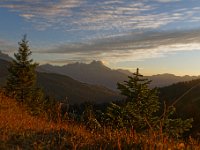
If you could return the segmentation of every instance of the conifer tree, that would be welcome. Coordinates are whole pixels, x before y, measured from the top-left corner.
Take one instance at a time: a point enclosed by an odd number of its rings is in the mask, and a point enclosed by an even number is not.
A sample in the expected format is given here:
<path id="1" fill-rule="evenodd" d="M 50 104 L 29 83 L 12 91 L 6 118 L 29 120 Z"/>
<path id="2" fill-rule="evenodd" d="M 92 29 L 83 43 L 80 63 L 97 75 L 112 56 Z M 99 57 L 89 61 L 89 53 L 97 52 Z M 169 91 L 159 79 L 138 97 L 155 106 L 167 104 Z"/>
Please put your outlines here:
<path id="1" fill-rule="evenodd" d="M 163 115 L 159 116 L 157 112 L 160 110 L 160 104 L 157 90 L 156 88 L 152 89 L 149 88 L 150 80 L 146 79 L 141 75 L 139 73 L 139 69 L 137 69 L 136 73 L 133 74 L 133 76 L 128 76 L 129 80 L 122 83 L 118 83 L 118 88 L 121 92 L 126 98 L 125 102 L 121 104 L 117 104 L 113 103 L 108 107 L 106 112 L 104 115 L 106 119 L 107 124 L 113 127 L 118 128 L 133 128 L 138 131 L 143 131 L 147 129 L 150 129 L 154 131 L 161 130 L 169 135 L 178 136 L 185 132 L 189 130 L 192 126 L 193 119 L 189 119 L 183 120 L 180 118 L 175 118 L 173 115 L 175 111 L 175 107 L 171 106 L 167 109 L 165 109 Z"/>
<path id="2" fill-rule="evenodd" d="M 129 80 L 128 81 L 124 81 L 124 83 L 118 83 L 118 88 L 121 92 L 122 95 L 126 96 L 125 106 L 121 107 L 120 107 L 115 104 L 111 104 L 112 107 L 109 108 L 108 111 L 112 112 L 107 114 L 112 114 L 113 112 L 114 111 L 118 110 L 118 112 L 114 112 L 118 114 L 118 118 L 119 118 L 121 113 L 121 120 L 120 122 L 121 126 L 133 126 L 138 129 L 142 129 L 148 127 L 147 123 L 149 122 L 149 123 L 155 120 L 155 114 L 153 114 L 159 110 L 159 105 L 160 105 L 158 96 L 157 91 L 156 89 L 151 89 L 147 86 L 149 85 L 151 81 L 147 79 L 143 78 L 143 75 L 139 74 L 139 69 L 137 69 L 136 73 L 133 73 L 133 76 L 128 76 Z"/>
<path id="3" fill-rule="evenodd" d="M 19 44 L 19 48 L 17 53 L 14 54 L 14 58 L 10 64 L 9 69 L 8 67 L 9 74 L 6 85 L 5 90 L 6 88 L 6 93 L 10 96 L 21 102 L 27 102 L 31 101 L 36 90 L 37 90 L 36 85 L 36 71 L 35 71 L 37 64 L 33 62 L 33 61 L 30 57 L 32 53 L 28 45 L 28 42 L 26 38 L 26 35 L 24 35 L 21 41 L 22 42 L 17 43 Z"/>

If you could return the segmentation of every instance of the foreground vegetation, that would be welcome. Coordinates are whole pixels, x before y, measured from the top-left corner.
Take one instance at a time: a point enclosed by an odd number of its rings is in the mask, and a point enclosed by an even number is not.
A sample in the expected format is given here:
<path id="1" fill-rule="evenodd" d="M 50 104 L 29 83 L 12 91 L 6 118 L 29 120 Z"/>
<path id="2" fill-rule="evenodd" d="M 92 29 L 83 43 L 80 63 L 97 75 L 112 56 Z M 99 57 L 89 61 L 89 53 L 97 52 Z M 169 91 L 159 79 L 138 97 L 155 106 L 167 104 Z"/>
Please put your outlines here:
<path id="1" fill-rule="evenodd" d="M 14 54 L 15 58 L 10 64 L 8 69 L 9 73 L 7 80 L 6 85 L 2 90 L 0 94 L 0 149 L 87 149 L 169 149 L 199 149 L 200 145 L 190 137 L 186 141 L 181 138 L 183 134 L 191 129 L 193 120 L 192 118 L 188 119 L 177 118 L 175 114 L 176 108 L 172 105 L 168 106 L 164 104 L 164 108 L 161 107 L 156 88 L 152 89 L 149 88 L 150 81 L 139 74 L 139 68 L 132 76 L 128 76 L 129 80 L 122 83 L 118 83 L 118 88 L 125 99 L 117 103 L 112 103 L 108 106 L 105 106 L 104 110 L 94 110 L 91 104 L 87 104 L 83 112 L 81 114 L 69 112 L 69 103 L 60 103 L 56 100 L 46 95 L 41 88 L 36 86 L 37 75 L 35 70 L 37 65 L 33 60 L 29 58 L 31 54 L 25 35 L 19 45 L 18 53 Z"/>
<path id="2" fill-rule="evenodd" d="M 136 131 L 132 129 L 129 130 L 123 129 L 118 130 L 104 127 L 104 128 L 97 130 L 90 130 L 85 126 L 83 124 L 68 120 L 69 121 L 62 121 L 59 117 L 56 122 L 48 119 L 43 115 L 32 117 L 34 116 L 29 115 L 25 106 L 23 106 L 15 100 L 8 98 L 3 94 L 0 94 L 0 149 L 66 149 L 160 149 L 200 149 L 200 145 L 199 142 L 191 138 L 184 141 L 180 139 L 169 138 L 160 132 L 156 133 L 147 132 L 141 133 L 136 133 Z"/>

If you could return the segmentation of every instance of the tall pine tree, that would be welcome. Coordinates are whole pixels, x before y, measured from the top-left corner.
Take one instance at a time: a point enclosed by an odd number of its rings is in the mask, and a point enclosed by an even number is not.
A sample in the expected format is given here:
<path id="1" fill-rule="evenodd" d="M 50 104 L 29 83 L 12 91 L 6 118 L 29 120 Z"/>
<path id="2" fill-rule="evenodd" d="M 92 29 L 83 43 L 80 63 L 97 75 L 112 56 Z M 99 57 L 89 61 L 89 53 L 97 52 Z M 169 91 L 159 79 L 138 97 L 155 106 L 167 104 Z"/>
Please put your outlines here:
<path id="1" fill-rule="evenodd" d="M 162 131 L 168 135 L 176 136 L 180 136 L 183 132 L 187 131 L 192 127 L 192 123 L 193 119 L 189 119 L 183 120 L 181 118 L 177 118 L 173 116 L 175 112 L 175 107 L 171 106 L 164 110 L 164 114 L 160 116 L 156 113 L 161 109 L 158 94 L 156 88 L 152 89 L 149 88 L 150 80 L 144 78 L 143 75 L 139 74 L 139 69 L 137 69 L 136 73 L 133 74 L 133 76 L 129 76 L 129 80 L 122 83 L 118 83 L 118 89 L 122 92 L 120 93 L 126 97 L 125 103 L 119 104 L 111 103 L 111 107 L 108 107 L 105 115 L 106 121 L 110 126 L 117 128 L 133 128 L 137 131 L 143 131 L 147 130 L 158 131 Z"/>
<path id="2" fill-rule="evenodd" d="M 123 126 L 127 127 L 131 127 L 132 126 L 137 129 L 140 130 L 145 128 L 148 126 L 148 122 L 150 123 L 155 120 L 155 114 L 159 109 L 160 103 L 157 95 L 157 90 L 155 89 L 151 89 L 147 86 L 149 85 L 151 81 L 145 78 L 143 78 L 143 75 L 139 74 L 139 69 L 137 69 L 136 73 L 133 73 L 133 76 L 128 76 L 129 80 L 128 81 L 124 81 L 124 83 L 118 83 L 118 88 L 121 92 L 122 95 L 126 96 L 126 100 L 123 106 L 119 106 L 115 104 L 111 104 L 111 107 L 107 109 L 109 116 L 113 119 L 115 119 L 115 123 L 117 126 L 119 120 L 119 122 L 119 126 L 123 127 Z M 117 114 L 118 121 L 116 121 L 116 115 L 112 116 L 111 114 Z"/>
<path id="3" fill-rule="evenodd" d="M 28 45 L 28 42 L 26 38 L 26 35 L 24 35 L 21 41 L 22 42 L 17 43 L 19 44 L 19 48 L 17 53 L 14 54 L 15 59 L 12 61 L 8 69 L 9 73 L 9 75 L 7 79 L 6 88 L 5 86 L 6 92 L 9 96 L 13 97 L 20 102 L 28 102 L 32 101 L 34 93 L 35 93 L 36 89 L 36 71 L 35 71 L 37 64 L 33 62 L 33 61 L 30 57 L 32 53 Z"/>

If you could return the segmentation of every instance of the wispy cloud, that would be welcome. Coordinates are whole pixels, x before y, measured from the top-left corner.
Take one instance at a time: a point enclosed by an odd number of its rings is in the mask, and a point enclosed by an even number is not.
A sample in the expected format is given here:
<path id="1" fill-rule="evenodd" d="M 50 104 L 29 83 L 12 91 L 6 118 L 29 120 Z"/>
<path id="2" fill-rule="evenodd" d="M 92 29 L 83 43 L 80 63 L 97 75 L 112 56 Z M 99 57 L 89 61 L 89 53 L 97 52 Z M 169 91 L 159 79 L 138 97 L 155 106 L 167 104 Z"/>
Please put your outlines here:
<path id="1" fill-rule="evenodd" d="M 67 32 L 72 31 L 93 31 L 102 30 L 106 31 L 111 30 L 115 30 L 119 31 L 139 29 L 155 29 L 173 22 L 176 22 L 182 20 L 186 20 L 189 16 L 191 21 L 195 21 L 198 19 L 197 17 L 191 18 L 191 14 L 192 16 L 199 11 L 193 9 L 185 11 L 180 11 L 180 14 L 174 12 L 178 9 L 171 9 L 167 12 L 163 11 L 158 13 L 159 5 L 155 5 L 152 0 L 151 3 L 147 0 L 140 1 L 118 0 L 95 1 L 83 0 L 69 0 L 71 1 L 61 0 L 57 1 L 37 0 L 33 1 L 29 0 L 7 0 L 0 2 L 0 7 L 9 9 L 14 12 L 16 12 L 22 17 L 26 20 L 33 23 L 35 27 L 39 30 L 44 30 L 50 28 L 54 28 L 59 27 L 59 29 L 62 29 Z M 179 0 L 154 0 L 160 2 L 176 2 Z"/>
<path id="2" fill-rule="evenodd" d="M 80 43 L 61 45 L 55 46 L 54 48 L 50 48 L 37 53 L 50 53 L 59 54 L 63 55 L 62 62 L 64 58 L 70 58 L 74 60 L 85 60 L 90 61 L 94 59 L 107 61 L 111 60 L 118 61 L 124 59 L 133 61 L 144 60 L 144 59 L 162 57 L 166 55 L 166 54 L 175 53 L 179 51 L 183 51 L 200 50 L 200 30 L 193 30 L 189 31 L 184 31 L 162 32 L 150 32 L 144 33 L 140 32 L 136 33 L 132 33 L 125 35 L 114 37 L 105 38 L 96 40 L 89 41 L 88 43 Z"/>
<path id="3" fill-rule="evenodd" d="M 20 16 L 24 18 L 29 20 L 33 18 L 34 17 L 36 17 L 32 14 L 21 14 Z"/>
<path id="4" fill-rule="evenodd" d="M 164 32 L 166 26 L 170 30 L 170 25 L 177 28 L 185 26 L 189 23 L 196 23 L 200 22 L 199 12 L 200 8 L 192 4 L 190 7 L 180 7 L 182 0 L 143 0 L 137 1 L 123 0 L 69 0 L 71 1 L 63 0 L 52 1 L 44 0 L 2 0 L 0 3 L 0 8 L 6 8 L 12 12 L 17 14 L 25 20 L 33 24 L 34 27 L 38 30 L 55 29 L 60 30 L 62 34 L 68 33 L 80 41 L 76 43 L 62 44 L 58 44 L 53 47 L 37 50 L 37 58 L 42 53 L 45 55 L 52 53 L 56 54 L 60 59 L 53 60 L 55 62 L 65 62 L 65 57 L 72 59 L 69 61 L 80 60 L 88 61 L 94 59 L 111 60 L 112 58 L 117 61 L 120 59 L 125 58 L 129 60 L 140 60 L 149 58 L 162 57 L 170 53 L 174 53 L 178 51 L 199 50 L 200 44 L 200 30 L 184 31 L 184 27 L 181 31 L 174 30 L 173 32 Z M 174 6 L 174 2 L 178 2 L 176 6 Z M 5 41 L 4 43 L 0 45 L 6 45 Z M 68 39 L 72 37 L 66 36 Z"/>
<path id="5" fill-rule="evenodd" d="M 176 2 L 180 2 L 182 0 L 155 0 L 155 1 L 163 3 Z"/>
<path id="6" fill-rule="evenodd" d="M 10 41 L 4 39 L 0 39 L 0 51 L 4 52 L 5 53 L 10 53 L 15 51 L 16 49 L 15 45 L 16 47 L 16 44 Z"/>
<path id="7" fill-rule="evenodd" d="M 29 0 L 8 0 L 4 1 L 1 1 L 0 3 L 0 7 L 2 7 L 10 9 L 11 11 L 19 13 L 20 16 L 29 21 L 34 23 L 37 29 L 42 30 L 40 29 L 45 29 L 48 27 L 47 24 L 51 24 L 50 26 L 54 25 L 59 24 L 59 22 L 63 23 L 66 17 L 68 17 L 72 15 L 72 11 L 71 9 L 75 8 L 81 5 L 84 1 L 82 0 L 72 0 L 68 1 L 64 0 L 55 1 L 41 0 L 33 0 L 35 1 Z"/>

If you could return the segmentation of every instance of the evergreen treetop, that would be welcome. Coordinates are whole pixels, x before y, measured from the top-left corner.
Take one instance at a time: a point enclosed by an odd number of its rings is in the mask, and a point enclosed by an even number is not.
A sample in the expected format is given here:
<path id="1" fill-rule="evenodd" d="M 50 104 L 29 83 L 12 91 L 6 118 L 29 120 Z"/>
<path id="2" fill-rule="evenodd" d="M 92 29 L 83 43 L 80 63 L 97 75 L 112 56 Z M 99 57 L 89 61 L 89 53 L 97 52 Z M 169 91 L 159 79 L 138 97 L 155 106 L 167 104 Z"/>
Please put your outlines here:
<path id="1" fill-rule="evenodd" d="M 22 42 L 17 43 L 19 44 L 18 52 L 14 54 L 14 58 L 10 64 L 9 69 L 8 67 L 9 74 L 6 85 L 6 91 L 9 96 L 16 98 L 16 100 L 21 101 L 19 102 L 29 101 L 32 99 L 34 91 L 36 90 L 36 71 L 35 71 L 37 64 L 35 63 L 33 63 L 33 61 L 30 57 L 32 53 L 29 48 L 27 38 L 26 40 L 26 35 L 24 35 L 21 41 Z"/>
<path id="2" fill-rule="evenodd" d="M 120 93 L 126 97 L 125 103 L 121 104 L 117 104 L 113 103 L 108 107 L 106 112 L 104 115 L 106 119 L 107 124 L 113 127 L 118 128 L 133 128 L 137 131 L 144 131 L 148 130 L 155 131 L 162 131 L 168 135 L 178 136 L 184 132 L 189 130 L 192 126 L 193 119 L 188 119 L 184 120 L 174 117 L 175 107 L 171 106 L 162 110 L 164 112 L 162 116 L 159 116 L 157 112 L 161 109 L 157 90 L 156 88 L 152 89 L 149 88 L 150 80 L 146 79 L 141 75 L 139 73 L 139 69 L 137 69 L 136 73 L 133 73 L 133 76 L 129 76 L 129 80 L 122 83 L 118 83 L 118 89 L 122 92 Z"/>

